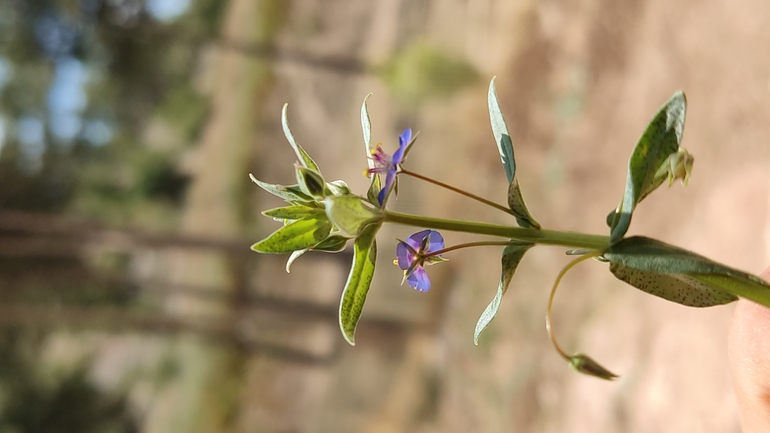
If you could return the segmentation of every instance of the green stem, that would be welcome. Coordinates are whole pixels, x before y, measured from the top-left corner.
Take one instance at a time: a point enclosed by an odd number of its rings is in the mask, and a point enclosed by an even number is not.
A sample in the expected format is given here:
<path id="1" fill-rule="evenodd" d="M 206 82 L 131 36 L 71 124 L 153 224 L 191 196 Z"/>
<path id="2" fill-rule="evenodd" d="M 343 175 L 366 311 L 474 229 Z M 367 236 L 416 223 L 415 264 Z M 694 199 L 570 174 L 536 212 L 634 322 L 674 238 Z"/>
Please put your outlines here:
<path id="1" fill-rule="evenodd" d="M 382 211 L 383 221 L 399 224 L 439 230 L 445 230 L 494 236 L 546 245 L 559 245 L 572 248 L 583 248 L 593 250 L 604 251 L 609 245 L 611 239 L 607 236 L 593 235 L 571 232 L 516 227 L 466 221 L 452 220 L 420 216 L 388 211 Z"/>
<path id="2" fill-rule="evenodd" d="M 518 244 L 516 242 L 504 241 L 481 241 L 477 242 L 464 243 L 455 245 L 436 251 L 430 253 L 424 256 L 426 258 L 437 256 L 453 251 L 465 248 L 484 246 L 506 246 L 514 244 Z"/>
<path id="3" fill-rule="evenodd" d="M 400 173 L 411 176 L 457 193 L 504 212 L 516 216 L 510 209 L 506 207 L 471 193 L 452 186 L 434 179 L 407 170 L 401 169 Z"/>

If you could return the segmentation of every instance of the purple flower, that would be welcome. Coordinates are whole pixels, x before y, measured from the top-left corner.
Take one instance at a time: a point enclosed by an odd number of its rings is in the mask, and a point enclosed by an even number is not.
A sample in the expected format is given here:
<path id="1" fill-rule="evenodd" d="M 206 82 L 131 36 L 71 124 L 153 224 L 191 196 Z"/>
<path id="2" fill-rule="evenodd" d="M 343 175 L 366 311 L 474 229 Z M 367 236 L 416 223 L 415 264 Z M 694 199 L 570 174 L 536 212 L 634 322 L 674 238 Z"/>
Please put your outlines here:
<path id="1" fill-rule="evenodd" d="M 406 280 L 410 286 L 419 291 L 424 292 L 428 291 L 430 287 L 430 281 L 424 268 L 424 264 L 431 264 L 447 260 L 439 255 L 432 255 L 437 252 L 444 249 L 444 240 L 442 236 L 439 232 L 432 230 L 424 230 L 412 235 L 405 241 L 400 241 L 396 248 L 397 260 L 393 261 L 404 271 L 404 280 Z"/>
<path id="2" fill-rule="evenodd" d="M 406 129 L 399 138 L 399 147 L 391 156 L 384 152 L 384 151 L 379 143 L 376 149 L 372 151 L 372 159 L 374 163 L 374 167 L 367 170 L 367 175 L 379 174 L 385 175 L 385 183 L 378 195 L 378 200 L 381 207 L 384 203 L 385 199 L 395 183 L 400 164 L 402 163 L 406 149 L 412 139 L 412 133 L 411 129 Z"/>

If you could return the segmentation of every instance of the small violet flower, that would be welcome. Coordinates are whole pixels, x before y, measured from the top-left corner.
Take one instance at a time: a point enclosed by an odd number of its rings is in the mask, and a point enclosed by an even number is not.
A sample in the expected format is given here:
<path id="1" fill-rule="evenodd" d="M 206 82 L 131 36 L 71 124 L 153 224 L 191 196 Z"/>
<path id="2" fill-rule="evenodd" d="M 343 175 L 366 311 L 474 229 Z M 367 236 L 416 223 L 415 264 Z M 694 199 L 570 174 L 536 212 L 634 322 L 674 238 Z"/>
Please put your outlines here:
<path id="1" fill-rule="evenodd" d="M 432 230 L 424 230 L 412 235 L 405 241 L 400 241 L 396 249 L 397 258 L 394 262 L 397 266 L 404 271 L 404 278 L 402 281 L 406 280 L 410 286 L 419 291 L 424 292 L 428 291 L 430 287 L 430 281 L 424 268 L 424 264 L 431 264 L 447 260 L 439 255 L 432 255 L 437 252 L 444 249 L 444 240 L 442 236 L 439 232 Z"/>
<path id="2" fill-rule="evenodd" d="M 372 152 L 372 159 L 375 166 L 366 171 L 368 175 L 377 174 L 385 175 L 385 183 L 378 196 L 380 207 L 384 204 L 385 199 L 396 181 L 396 178 L 399 170 L 399 166 L 403 160 L 406 148 L 412 140 L 412 133 L 411 129 L 406 129 L 399 138 L 399 147 L 391 156 L 385 153 L 380 144 Z"/>

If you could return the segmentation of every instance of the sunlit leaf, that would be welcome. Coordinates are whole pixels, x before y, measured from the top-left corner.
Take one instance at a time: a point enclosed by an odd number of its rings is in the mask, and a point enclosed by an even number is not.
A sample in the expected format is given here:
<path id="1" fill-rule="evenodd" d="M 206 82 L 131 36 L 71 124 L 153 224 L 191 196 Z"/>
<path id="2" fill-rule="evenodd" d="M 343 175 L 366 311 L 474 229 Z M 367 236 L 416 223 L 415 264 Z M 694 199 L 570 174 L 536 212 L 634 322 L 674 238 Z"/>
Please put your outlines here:
<path id="1" fill-rule="evenodd" d="M 512 278 L 519 264 L 527 250 L 535 244 L 518 244 L 506 246 L 502 254 L 502 271 L 497 293 L 493 299 L 481 315 L 476 325 L 474 335 L 474 344 L 478 344 L 478 340 L 481 333 L 496 315 L 502 302 L 502 299 L 508 288 Z"/>
<path id="2" fill-rule="evenodd" d="M 306 249 L 301 249 L 303 250 L 299 250 L 292 252 L 286 264 L 285 269 L 287 273 L 290 273 L 290 270 L 291 266 L 297 259 L 308 251 L 310 250 Z"/>
<path id="3" fill-rule="evenodd" d="M 328 237 L 332 227 L 331 222 L 326 218 L 316 218 L 310 217 L 295 221 L 280 228 L 263 240 L 256 243 L 250 248 L 254 251 L 264 253 L 291 253 L 295 251 L 311 248 Z"/>
<path id="4" fill-rule="evenodd" d="M 620 204 L 611 219 L 611 241 L 615 242 L 623 237 L 628 229 L 634 209 L 644 196 L 654 189 L 653 185 L 657 181 L 658 185 L 663 181 L 655 177 L 667 161 L 670 155 L 677 152 L 682 139 L 686 110 L 686 97 L 681 91 L 674 94 L 657 112 L 638 141 L 629 160 L 628 172 L 624 195 Z"/>
<path id="5" fill-rule="evenodd" d="M 314 251 L 333 252 L 340 252 L 344 250 L 347 243 L 351 238 L 339 235 L 331 235 L 323 241 L 316 245 L 311 249 Z"/>
<path id="6" fill-rule="evenodd" d="M 249 174 L 250 179 L 261 188 L 269 193 L 289 202 L 310 202 L 314 201 L 311 197 L 302 192 L 298 185 L 285 186 L 276 184 L 271 184 L 260 181 L 251 174 Z"/>
<path id="7" fill-rule="evenodd" d="M 284 104 L 282 111 L 282 123 L 283 131 L 292 148 L 293 148 L 298 159 L 301 165 L 316 172 L 320 173 L 320 169 L 315 162 L 299 144 L 295 140 L 289 126 L 287 112 L 288 108 L 288 104 Z"/>
<path id="8" fill-rule="evenodd" d="M 342 233 L 351 237 L 356 237 L 365 226 L 382 218 L 379 210 L 366 204 L 362 198 L 354 195 L 348 196 L 332 196 L 328 197 L 324 200 L 328 217 Z"/>
<path id="9" fill-rule="evenodd" d="M 348 186 L 347 183 L 342 180 L 337 180 L 326 183 L 326 185 L 331 194 L 336 195 L 349 195 L 353 193 Z"/>
<path id="10" fill-rule="evenodd" d="M 302 192 L 316 199 L 321 199 L 332 192 L 327 189 L 327 185 L 320 173 L 302 166 L 298 165 L 295 168 L 296 177 Z"/>
<path id="11" fill-rule="evenodd" d="M 325 215 L 325 209 L 320 207 L 313 207 L 298 205 L 292 205 L 263 211 L 262 214 L 278 221 L 291 220 L 297 220 L 309 217 L 316 217 L 320 215 Z"/>
<path id="12" fill-rule="evenodd" d="M 341 299 L 339 313 L 339 320 L 340 328 L 345 339 L 350 345 L 355 345 L 355 333 L 372 280 L 376 262 L 377 250 L 375 236 L 379 228 L 379 224 L 374 224 L 366 227 L 354 242 L 353 262 L 350 271 Z"/>
<path id="13" fill-rule="evenodd" d="M 531 216 L 524 202 L 516 176 L 516 171 L 513 144 L 500 108 L 496 93 L 494 77 L 490 83 L 488 95 L 488 106 L 492 130 L 509 184 L 508 193 L 508 203 L 509 207 L 513 212 L 519 225 L 523 227 L 540 228 L 540 224 Z"/>
<path id="14" fill-rule="evenodd" d="M 374 159 L 371 157 L 375 148 L 372 144 L 371 137 L 371 123 L 368 111 L 367 102 L 368 98 L 373 94 L 369 93 L 365 98 L 361 108 L 361 121 L 368 168 L 371 169 L 375 167 Z M 367 194 L 367 198 L 370 203 L 374 204 L 378 203 L 378 195 L 382 187 L 380 177 L 376 174 L 371 174 L 371 182 Z"/>
<path id="15" fill-rule="evenodd" d="M 679 275 L 678 281 L 694 281 L 699 284 L 689 284 L 693 292 L 707 300 L 694 301 L 705 305 L 724 303 L 719 301 L 727 299 L 722 294 L 720 299 L 713 293 L 725 292 L 734 299 L 739 296 L 770 307 L 770 285 L 756 276 L 721 264 L 686 250 L 653 239 L 642 237 L 631 237 L 620 241 L 610 246 L 603 256 L 617 267 L 618 265 L 652 274 L 671 275 Z M 696 295 L 690 294 L 684 300 L 695 299 Z M 672 298 L 677 298 L 674 291 L 667 295 Z M 650 278 L 646 274 L 636 278 Z"/>

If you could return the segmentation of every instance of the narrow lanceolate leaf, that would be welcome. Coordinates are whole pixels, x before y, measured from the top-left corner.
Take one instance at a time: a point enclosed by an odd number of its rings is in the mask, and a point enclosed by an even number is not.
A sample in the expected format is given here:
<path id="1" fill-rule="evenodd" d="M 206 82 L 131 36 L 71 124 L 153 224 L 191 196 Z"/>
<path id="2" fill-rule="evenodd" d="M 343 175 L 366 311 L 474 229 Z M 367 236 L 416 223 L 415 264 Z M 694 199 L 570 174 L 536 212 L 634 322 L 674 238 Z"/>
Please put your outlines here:
<path id="1" fill-rule="evenodd" d="M 372 280 L 375 267 L 377 251 L 375 236 L 380 226 L 376 224 L 366 227 L 354 243 L 353 261 L 347 281 L 342 294 L 339 311 L 339 324 L 344 338 L 351 345 L 355 345 L 355 333 Z"/>
<path id="2" fill-rule="evenodd" d="M 332 227 L 331 222 L 326 218 L 316 218 L 310 217 L 292 222 L 282 227 L 263 240 L 252 245 L 251 250 L 262 253 L 291 253 L 295 251 L 311 248 L 328 237 Z"/>
<path id="3" fill-rule="evenodd" d="M 361 109 L 361 120 L 364 143 L 367 156 L 370 156 L 373 150 L 371 139 L 371 124 L 370 117 L 368 111 L 367 102 L 368 98 L 372 96 L 372 93 L 369 93 L 364 99 Z M 374 161 L 368 158 L 368 164 L 369 168 L 374 168 Z"/>
<path id="4" fill-rule="evenodd" d="M 288 108 L 288 104 L 284 104 L 282 111 L 282 125 L 284 133 L 295 153 L 301 165 L 316 172 L 320 173 L 319 168 L 313 159 L 309 155 L 295 140 L 289 126 L 287 112 Z"/>
<path id="5" fill-rule="evenodd" d="M 372 94 L 370 93 L 365 98 L 361 108 L 361 119 L 363 135 L 368 167 L 369 169 L 373 169 L 375 166 L 374 159 L 371 157 L 374 150 L 371 139 L 371 123 L 366 102 Z M 372 174 L 370 186 L 367 192 L 367 198 L 371 204 L 378 204 L 378 195 L 382 187 L 381 180 L 378 174 Z"/>
<path id="6" fill-rule="evenodd" d="M 351 238 L 345 236 L 337 235 L 332 235 L 327 238 L 312 248 L 315 251 L 331 252 L 332 253 L 340 252 L 344 250 L 348 240 Z"/>
<path id="7" fill-rule="evenodd" d="M 692 306 L 705 306 L 722 304 L 743 297 L 770 308 L 770 285 L 756 276 L 721 264 L 691 252 L 653 239 L 642 237 L 631 237 L 620 241 L 610 246 L 603 256 L 613 264 L 617 277 L 635 286 L 666 299 Z M 631 273 L 628 269 L 642 272 Z"/>
<path id="8" fill-rule="evenodd" d="M 342 233 L 352 238 L 357 236 L 365 226 L 376 221 L 380 220 L 382 217 L 380 210 L 364 204 L 364 200 L 360 197 L 353 195 L 346 196 L 332 196 L 328 197 L 324 200 L 327 216 Z"/>
<path id="9" fill-rule="evenodd" d="M 291 221 L 311 217 L 325 216 L 325 209 L 318 207 L 312 207 L 300 205 L 293 205 L 291 206 L 287 206 L 264 211 L 261 213 L 264 215 L 278 221 L 290 220 Z"/>
<path id="10" fill-rule="evenodd" d="M 509 183 L 508 196 L 508 201 L 509 207 L 513 212 L 518 224 L 523 227 L 534 228 L 540 228 L 540 224 L 531 216 L 525 205 L 516 176 L 516 171 L 513 144 L 497 99 L 494 77 L 490 83 L 488 95 L 488 105 L 492 130 L 505 171 Z"/>
<path id="11" fill-rule="evenodd" d="M 331 194 L 336 195 L 349 195 L 353 193 L 348 186 L 347 183 L 342 180 L 337 180 L 326 183 L 326 185 Z"/>
<path id="12" fill-rule="evenodd" d="M 652 185 L 657 181 L 656 176 L 667 161 L 670 155 L 677 152 L 682 139 L 686 110 L 686 97 L 681 91 L 674 94 L 657 112 L 638 141 L 629 160 L 627 179 L 623 198 L 614 215 L 611 219 L 611 241 L 615 242 L 622 238 L 628 230 L 633 212 L 637 204 L 653 189 Z"/>
<path id="13" fill-rule="evenodd" d="M 474 335 L 474 344 L 478 345 L 478 340 L 481 333 L 496 315 L 502 302 L 502 299 L 508 288 L 512 278 L 520 262 L 527 250 L 533 246 L 533 244 L 508 245 L 503 251 L 502 258 L 502 271 L 497 293 L 493 299 L 481 315 L 476 325 Z"/>
<path id="14" fill-rule="evenodd" d="M 289 202 L 310 202 L 314 201 L 311 197 L 302 192 L 298 185 L 285 186 L 276 184 L 271 184 L 260 181 L 251 174 L 249 174 L 250 179 L 261 188 L 269 193 Z"/>
<path id="15" fill-rule="evenodd" d="M 287 273 L 290 273 L 290 269 L 293 263 L 301 256 L 306 253 L 310 249 L 301 249 L 303 250 L 299 250 L 292 252 L 286 264 L 285 269 Z"/>

